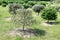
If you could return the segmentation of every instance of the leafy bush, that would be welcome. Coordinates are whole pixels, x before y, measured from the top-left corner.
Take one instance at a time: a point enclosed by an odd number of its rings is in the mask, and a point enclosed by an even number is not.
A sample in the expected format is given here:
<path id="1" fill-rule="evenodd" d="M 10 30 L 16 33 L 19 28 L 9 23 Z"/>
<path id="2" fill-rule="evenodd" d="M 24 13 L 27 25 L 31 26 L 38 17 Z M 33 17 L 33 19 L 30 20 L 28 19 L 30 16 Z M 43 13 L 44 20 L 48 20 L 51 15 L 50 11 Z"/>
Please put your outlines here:
<path id="1" fill-rule="evenodd" d="M 43 5 L 35 5 L 31 8 L 36 12 L 38 12 L 38 16 L 39 14 L 39 12 L 44 9 L 45 6 Z"/>
<path id="2" fill-rule="evenodd" d="M 8 5 L 8 2 L 4 1 L 2 1 L 2 6 L 5 7 Z"/>
<path id="3" fill-rule="evenodd" d="M 28 4 L 32 5 L 32 6 L 36 4 L 36 2 L 34 1 L 28 1 Z"/>
<path id="4" fill-rule="evenodd" d="M 9 12 L 12 14 L 16 14 L 16 10 L 18 9 L 22 9 L 23 7 L 20 5 L 16 3 L 13 3 L 9 5 Z"/>
<path id="5" fill-rule="evenodd" d="M 47 2 L 44 1 L 37 3 L 45 6 L 49 3 Z"/>
<path id="6" fill-rule="evenodd" d="M 55 20 L 57 17 L 57 10 L 56 9 L 52 7 L 47 7 L 49 8 L 45 8 L 42 13 L 41 17 L 44 19 L 49 20 L 47 21 L 51 20 Z"/>
<path id="7" fill-rule="evenodd" d="M 6 7 L 7 5 L 6 4 L 2 4 L 2 7 Z"/>
<path id="8" fill-rule="evenodd" d="M 0 2 L 0 5 L 2 5 L 2 2 Z"/>
<path id="9" fill-rule="evenodd" d="M 23 5 L 26 10 L 28 8 L 31 7 L 33 6 L 28 4 L 29 3 L 24 3 Z"/>
<path id="10" fill-rule="evenodd" d="M 7 5 L 8 3 L 9 2 L 3 1 L 1 2 Z"/>

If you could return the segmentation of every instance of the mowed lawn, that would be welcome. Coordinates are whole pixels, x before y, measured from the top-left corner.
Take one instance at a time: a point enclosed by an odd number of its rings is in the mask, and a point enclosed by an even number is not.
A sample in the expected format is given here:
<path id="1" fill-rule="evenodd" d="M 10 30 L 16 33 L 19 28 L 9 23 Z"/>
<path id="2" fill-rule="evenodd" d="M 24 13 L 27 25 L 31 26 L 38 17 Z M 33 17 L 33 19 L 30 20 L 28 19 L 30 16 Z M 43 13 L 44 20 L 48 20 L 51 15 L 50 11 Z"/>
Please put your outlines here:
<path id="1" fill-rule="evenodd" d="M 60 23 L 56 24 L 53 26 L 46 26 L 41 24 L 41 21 L 46 21 L 40 17 L 42 16 L 37 16 L 35 17 L 36 21 L 36 23 L 32 25 L 32 28 L 37 29 L 35 28 L 42 30 L 46 31 L 45 32 L 45 34 L 43 31 L 42 35 L 37 36 L 39 37 L 35 36 L 37 37 L 25 38 L 25 39 L 22 37 L 12 37 L 7 34 L 11 29 L 12 31 L 14 27 L 12 22 L 11 21 L 9 22 L 4 19 L 8 18 L 11 17 L 11 16 L 8 11 L 8 7 L 4 7 L 0 6 L 0 40 L 60 40 Z M 60 14 L 58 14 L 58 18 L 57 18 L 56 22 L 60 22 Z M 44 34 L 44 35 L 43 36 L 43 34 Z"/>

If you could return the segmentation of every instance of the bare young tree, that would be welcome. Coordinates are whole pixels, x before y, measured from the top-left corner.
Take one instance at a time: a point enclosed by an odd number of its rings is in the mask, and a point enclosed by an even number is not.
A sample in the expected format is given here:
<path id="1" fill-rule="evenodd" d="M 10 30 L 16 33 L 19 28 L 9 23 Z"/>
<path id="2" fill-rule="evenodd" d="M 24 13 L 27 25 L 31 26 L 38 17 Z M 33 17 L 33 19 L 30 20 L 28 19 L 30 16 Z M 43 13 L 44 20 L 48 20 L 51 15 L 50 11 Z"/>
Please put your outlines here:
<path id="1" fill-rule="evenodd" d="M 24 29 L 24 27 L 27 26 L 31 26 L 33 22 L 32 11 L 28 9 L 19 9 L 16 11 L 17 15 L 16 13 L 15 18 L 13 18 L 15 25 L 21 27 L 19 26 L 23 26 L 23 31 Z"/>

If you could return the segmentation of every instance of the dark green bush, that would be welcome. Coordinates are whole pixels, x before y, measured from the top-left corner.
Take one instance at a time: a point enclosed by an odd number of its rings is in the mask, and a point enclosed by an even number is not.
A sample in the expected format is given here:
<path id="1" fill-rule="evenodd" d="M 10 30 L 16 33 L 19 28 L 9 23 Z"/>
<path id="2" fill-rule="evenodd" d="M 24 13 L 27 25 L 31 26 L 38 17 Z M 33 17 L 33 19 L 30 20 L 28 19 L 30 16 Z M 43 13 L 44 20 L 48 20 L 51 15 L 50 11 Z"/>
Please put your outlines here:
<path id="1" fill-rule="evenodd" d="M 41 17 L 44 19 L 49 20 L 55 20 L 57 17 L 57 10 L 53 7 L 47 7 L 49 8 L 45 8 L 42 13 Z"/>
<path id="2" fill-rule="evenodd" d="M 1 2 L 7 4 L 9 3 L 5 1 L 4 1 Z"/>
<path id="3" fill-rule="evenodd" d="M 38 3 L 45 6 L 48 4 L 48 3 L 44 1 L 40 2 Z"/>
<path id="4" fill-rule="evenodd" d="M 0 5 L 2 5 L 2 2 L 0 2 Z"/>
<path id="5" fill-rule="evenodd" d="M 28 4 L 32 5 L 32 6 L 36 4 L 36 2 L 34 1 L 28 1 Z"/>
<path id="6" fill-rule="evenodd" d="M 43 5 L 35 5 L 31 8 L 36 12 L 38 12 L 38 14 L 39 16 L 39 12 L 45 8 L 45 6 Z"/>
<path id="7" fill-rule="evenodd" d="M 28 8 L 31 7 L 33 6 L 28 4 L 29 3 L 24 3 L 23 5 L 26 10 Z"/>
<path id="8" fill-rule="evenodd" d="M 5 7 L 9 4 L 8 3 L 7 1 L 2 1 L 2 6 Z"/>
<path id="9" fill-rule="evenodd" d="M 7 2 L 10 3 L 14 3 L 12 2 Z"/>
<path id="10" fill-rule="evenodd" d="M 2 7 L 6 7 L 7 5 L 6 4 L 2 4 Z"/>

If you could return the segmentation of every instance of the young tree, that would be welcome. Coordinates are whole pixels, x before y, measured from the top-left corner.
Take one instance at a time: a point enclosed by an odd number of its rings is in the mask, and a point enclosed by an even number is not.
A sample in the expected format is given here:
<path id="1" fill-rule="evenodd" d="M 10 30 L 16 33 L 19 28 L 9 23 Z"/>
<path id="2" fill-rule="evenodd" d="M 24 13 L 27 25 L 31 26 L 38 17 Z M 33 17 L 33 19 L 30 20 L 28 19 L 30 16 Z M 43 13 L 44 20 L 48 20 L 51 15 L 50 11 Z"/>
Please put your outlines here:
<path id="1" fill-rule="evenodd" d="M 38 16 L 39 14 L 39 12 L 44 9 L 45 6 L 43 5 L 35 5 L 31 8 L 36 12 L 38 12 Z"/>
<path id="2" fill-rule="evenodd" d="M 57 13 L 56 9 L 52 7 L 47 7 L 49 8 L 45 8 L 42 13 L 41 17 L 44 19 L 48 20 L 49 23 L 49 20 L 55 20 L 57 17 Z"/>
<path id="3" fill-rule="evenodd" d="M 15 12 L 17 13 L 15 17 L 16 18 L 13 18 L 15 25 L 19 26 L 18 25 L 20 26 L 18 27 L 23 26 L 23 30 L 24 32 L 24 27 L 27 26 L 33 25 L 32 24 L 33 22 L 32 11 L 28 9 L 19 9 Z"/>

